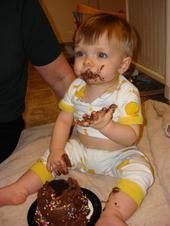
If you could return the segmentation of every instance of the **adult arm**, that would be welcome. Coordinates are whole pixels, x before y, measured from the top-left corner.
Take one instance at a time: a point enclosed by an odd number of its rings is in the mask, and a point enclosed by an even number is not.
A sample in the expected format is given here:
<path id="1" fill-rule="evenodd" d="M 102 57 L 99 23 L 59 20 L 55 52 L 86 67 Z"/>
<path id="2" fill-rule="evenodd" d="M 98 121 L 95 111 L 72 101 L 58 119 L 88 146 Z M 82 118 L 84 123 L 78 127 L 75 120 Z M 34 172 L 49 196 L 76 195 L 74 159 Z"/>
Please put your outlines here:
<path id="1" fill-rule="evenodd" d="M 50 86 L 53 89 L 57 96 L 62 97 L 63 97 L 65 92 L 69 86 L 72 81 L 74 80 L 75 76 L 71 67 L 65 58 L 62 52 L 57 58 L 50 63 L 46 65 L 40 66 L 34 66 L 43 78 Z"/>
<path id="2" fill-rule="evenodd" d="M 35 67 L 44 79 L 52 88 L 59 97 L 63 97 L 63 95 L 67 87 L 71 82 L 74 78 L 74 75 L 70 65 L 69 65 L 61 51 L 60 44 L 41 6 L 37 0 L 25 0 L 22 7 L 21 14 L 21 35 L 23 43 L 23 49 L 25 54 L 27 58 Z"/>

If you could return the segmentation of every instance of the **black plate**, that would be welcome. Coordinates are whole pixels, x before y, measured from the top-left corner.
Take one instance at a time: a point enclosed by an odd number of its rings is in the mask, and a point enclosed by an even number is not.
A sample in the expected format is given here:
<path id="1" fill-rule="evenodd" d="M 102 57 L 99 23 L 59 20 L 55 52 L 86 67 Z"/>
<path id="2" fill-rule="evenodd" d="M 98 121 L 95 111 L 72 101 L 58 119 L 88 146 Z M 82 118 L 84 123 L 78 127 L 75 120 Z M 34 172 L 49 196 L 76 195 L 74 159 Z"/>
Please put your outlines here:
<path id="1" fill-rule="evenodd" d="M 91 202 L 93 206 L 94 211 L 91 217 L 90 222 L 86 225 L 89 226 L 94 226 L 98 219 L 101 213 L 102 209 L 101 203 L 98 197 L 91 191 L 85 188 L 81 188 L 84 193 L 85 193 L 87 197 Z M 30 207 L 28 212 L 27 217 L 28 225 L 31 226 L 38 226 L 38 225 L 34 220 L 34 216 L 37 204 L 37 201 L 35 200 Z"/>

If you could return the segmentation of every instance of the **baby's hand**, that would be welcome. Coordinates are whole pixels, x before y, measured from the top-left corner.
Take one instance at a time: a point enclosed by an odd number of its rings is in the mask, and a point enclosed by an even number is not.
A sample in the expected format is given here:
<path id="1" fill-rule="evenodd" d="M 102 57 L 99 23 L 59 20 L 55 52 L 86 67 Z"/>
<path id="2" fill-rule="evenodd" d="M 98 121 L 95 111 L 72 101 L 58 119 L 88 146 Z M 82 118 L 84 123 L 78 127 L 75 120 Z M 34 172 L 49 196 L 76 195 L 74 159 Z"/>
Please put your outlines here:
<path id="1" fill-rule="evenodd" d="M 58 150 L 54 152 L 54 151 L 50 153 L 50 154 L 47 161 L 47 168 L 50 172 L 54 172 L 55 174 L 59 176 L 59 175 L 63 174 L 65 174 L 63 175 L 68 174 L 68 167 L 71 167 L 71 164 L 69 159 L 67 155 L 67 154 L 64 153 L 63 149 Z"/>
<path id="2" fill-rule="evenodd" d="M 101 110 L 96 112 L 92 112 L 93 118 L 94 119 L 90 121 L 90 126 L 94 128 L 99 130 L 102 129 L 112 120 L 113 110 L 112 108 L 106 109 L 108 108 L 104 108 Z"/>
<path id="3" fill-rule="evenodd" d="M 93 111 L 90 116 L 86 115 L 83 116 L 83 120 L 82 121 L 78 120 L 75 121 L 75 123 L 81 126 L 90 126 L 94 128 L 99 129 L 99 130 L 103 128 L 111 121 L 113 112 L 115 111 L 116 106 L 117 105 L 113 104 L 108 108 L 103 107 L 105 108 L 103 108 L 99 111 Z"/>

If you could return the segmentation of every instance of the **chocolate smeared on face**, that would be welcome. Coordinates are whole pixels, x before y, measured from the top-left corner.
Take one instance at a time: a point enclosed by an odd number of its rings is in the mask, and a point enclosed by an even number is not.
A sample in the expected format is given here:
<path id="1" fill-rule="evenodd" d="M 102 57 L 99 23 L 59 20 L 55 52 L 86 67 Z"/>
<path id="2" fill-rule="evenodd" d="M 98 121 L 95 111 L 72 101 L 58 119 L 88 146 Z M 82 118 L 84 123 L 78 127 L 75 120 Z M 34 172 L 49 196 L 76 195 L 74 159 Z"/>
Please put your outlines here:
<path id="1" fill-rule="evenodd" d="M 92 79 L 96 80 L 98 78 L 102 81 L 105 79 L 103 78 L 102 78 L 100 74 L 102 69 L 103 69 L 104 65 L 102 65 L 100 69 L 95 73 L 90 70 L 91 69 L 87 69 L 85 72 L 81 73 L 81 76 L 84 81 L 86 81 Z"/>

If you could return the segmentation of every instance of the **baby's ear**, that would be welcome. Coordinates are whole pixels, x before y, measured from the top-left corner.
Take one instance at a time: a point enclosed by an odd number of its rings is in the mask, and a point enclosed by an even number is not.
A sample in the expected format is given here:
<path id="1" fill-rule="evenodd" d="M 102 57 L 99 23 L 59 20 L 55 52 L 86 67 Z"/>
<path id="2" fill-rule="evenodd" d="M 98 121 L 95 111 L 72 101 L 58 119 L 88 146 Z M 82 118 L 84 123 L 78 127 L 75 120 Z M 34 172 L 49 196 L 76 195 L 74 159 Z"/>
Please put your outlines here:
<path id="1" fill-rule="evenodd" d="M 123 58 L 122 62 L 118 70 L 119 74 L 122 74 L 127 71 L 130 66 L 132 59 L 131 57 L 127 57 Z"/>

